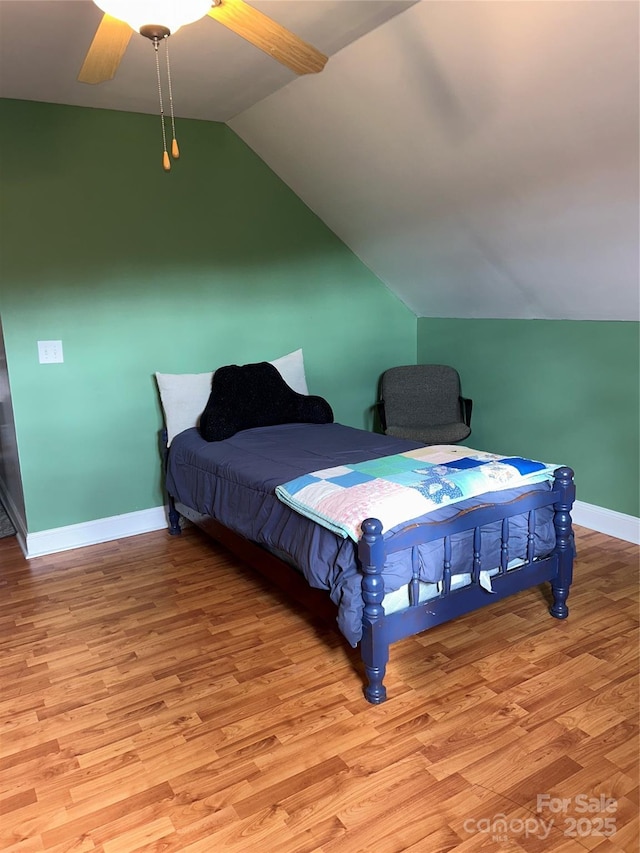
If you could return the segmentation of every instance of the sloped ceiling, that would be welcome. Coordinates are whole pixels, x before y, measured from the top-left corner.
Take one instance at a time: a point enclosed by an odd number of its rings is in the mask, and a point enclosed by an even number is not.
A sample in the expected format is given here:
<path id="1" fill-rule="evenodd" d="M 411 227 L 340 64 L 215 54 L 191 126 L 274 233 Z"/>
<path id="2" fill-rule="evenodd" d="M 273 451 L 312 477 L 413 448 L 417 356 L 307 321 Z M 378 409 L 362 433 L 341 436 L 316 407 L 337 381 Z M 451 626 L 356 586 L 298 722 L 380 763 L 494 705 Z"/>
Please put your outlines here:
<path id="1" fill-rule="evenodd" d="M 418 316 L 638 320 L 639 279 L 638 160 L 638 4 L 633 2 L 425 2 L 416 4 L 337 54 L 313 81 L 294 81 L 228 123 Z"/>
<path id="2" fill-rule="evenodd" d="M 172 36 L 172 64 L 177 115 L 227 122 L 417 316 L 637 320 L 639 296 L 638 129 L 639 4 L 633 0 L 536 0 L 418 0 L 250 0 L 256 6 L 331 56 L 323 73 L 299 78 L 208 18 Z M 148 41 L 133 38 L 114 81 L 93 87 L 75 82 L 76 75 L 101 14 L 89 0 L 0 0 L 0 96 L 156 113 L 155 67 L 148 60 Z"/>

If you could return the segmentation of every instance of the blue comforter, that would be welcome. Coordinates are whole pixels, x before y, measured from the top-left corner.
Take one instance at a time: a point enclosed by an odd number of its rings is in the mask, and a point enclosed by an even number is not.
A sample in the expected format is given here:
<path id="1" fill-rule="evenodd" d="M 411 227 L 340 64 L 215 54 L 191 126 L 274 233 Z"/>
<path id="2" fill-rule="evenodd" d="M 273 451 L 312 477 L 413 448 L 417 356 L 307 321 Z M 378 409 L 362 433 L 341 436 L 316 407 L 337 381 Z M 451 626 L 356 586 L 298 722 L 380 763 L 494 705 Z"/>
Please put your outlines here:
<path id="1" fill-rule="evenodd" d="M 166 486 L 175 499 L 201 514 L 211 516 L 246 538 L 278 553 L 300 570 L 311 586 L 328 590 L 338 609 L 338 626 L 353 647 L 360 641 L 362 629 L 361 575 L 357 560 L 357 545 L 350 539 L 344 539 L 286 506 L 276 496 L 275 487 L 305 474 L 338 465 L 349 465 L 418 448 L 418 443 L 333 424 L 290 424 L 245 430 L 224 441 L 205 442 L 194 427 L 175 437 L 170 447 Z M 398 589 L 411 580 L 411 562 L 408 554 L 394 554 L 384 570 L 385 592 Z M 442 578 L 442 545 L 437 541 L 420 547 L 421 580 L 434 583 Z M 428 515 L 430 520 L 450 518 L 462 510 L 481 503 L 509 501 L 521 490 L 509 489 L 442 508 Z M 536 556 L 550 553 L 556 542 L 551 509 L 539 510 L 535 541 Z M 500 523 L 483 528 L 483 567 L 488 568 L 499 564 Z M 453 573 L 468 571 L 472 552 L 471 535 L 461 534 L 454 538 L 452 558 Z M 526 525 L 517 516 L 511 525 L 510 558 L 524 557 L 526 550 Z M 549 483 L 538 483 L 527 490 L 550 489 Z"/>

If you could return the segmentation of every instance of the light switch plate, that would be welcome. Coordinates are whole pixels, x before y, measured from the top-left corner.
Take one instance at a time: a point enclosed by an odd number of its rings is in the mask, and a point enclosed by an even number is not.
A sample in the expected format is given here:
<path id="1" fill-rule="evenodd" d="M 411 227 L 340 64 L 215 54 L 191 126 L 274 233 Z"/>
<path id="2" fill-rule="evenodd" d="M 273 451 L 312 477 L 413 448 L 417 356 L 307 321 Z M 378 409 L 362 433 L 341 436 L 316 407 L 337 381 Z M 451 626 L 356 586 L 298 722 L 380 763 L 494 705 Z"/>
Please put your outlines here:
<path id="1" fill-rule="evenodd" d="M 63 354 L 62 341 L 59 340 L 55 341 L 38 341 L 39 363 L 61 363 L 64 361 Z"/>

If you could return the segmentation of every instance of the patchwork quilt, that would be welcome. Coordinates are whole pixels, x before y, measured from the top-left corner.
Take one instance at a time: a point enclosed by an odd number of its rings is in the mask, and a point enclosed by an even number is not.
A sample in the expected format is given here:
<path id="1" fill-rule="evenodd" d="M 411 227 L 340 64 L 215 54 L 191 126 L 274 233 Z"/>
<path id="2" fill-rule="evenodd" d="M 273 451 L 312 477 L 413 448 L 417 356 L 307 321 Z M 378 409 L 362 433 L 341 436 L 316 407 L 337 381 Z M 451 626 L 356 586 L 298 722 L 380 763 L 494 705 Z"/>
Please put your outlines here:
<path id="1" fill-rule="evenodd" d="M 553 472 L 559 466 L 519 457 L 506 457 L 455 445 L 435 445 L 353 464 L 329 468 L 301 476 L 276 487 L 276 494 L 283 503 L 342 537 L 358 541 L 361 535 L 360 523 L 370 517 L 380 519 L 384 532 L 425 515 L 440 507 L 483 494 L 553 479 Z"/>

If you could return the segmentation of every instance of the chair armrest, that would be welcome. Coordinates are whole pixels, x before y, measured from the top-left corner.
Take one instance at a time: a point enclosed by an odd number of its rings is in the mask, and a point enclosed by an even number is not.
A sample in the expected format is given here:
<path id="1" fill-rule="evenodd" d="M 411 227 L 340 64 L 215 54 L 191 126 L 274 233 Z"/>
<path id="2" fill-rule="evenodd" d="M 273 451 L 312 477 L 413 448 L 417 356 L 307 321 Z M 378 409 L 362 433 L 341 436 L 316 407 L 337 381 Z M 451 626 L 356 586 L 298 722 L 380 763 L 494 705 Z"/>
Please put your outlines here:
<path id="1" fill-rule="evenodd" d="M 461 397 L 459 399 L 460 401 L 461 411 L 464 423 L 470 427 L 471 425 L 471 419 L 473 403 L 472 399 Z"/>

